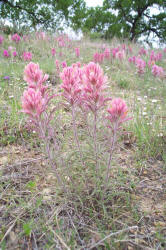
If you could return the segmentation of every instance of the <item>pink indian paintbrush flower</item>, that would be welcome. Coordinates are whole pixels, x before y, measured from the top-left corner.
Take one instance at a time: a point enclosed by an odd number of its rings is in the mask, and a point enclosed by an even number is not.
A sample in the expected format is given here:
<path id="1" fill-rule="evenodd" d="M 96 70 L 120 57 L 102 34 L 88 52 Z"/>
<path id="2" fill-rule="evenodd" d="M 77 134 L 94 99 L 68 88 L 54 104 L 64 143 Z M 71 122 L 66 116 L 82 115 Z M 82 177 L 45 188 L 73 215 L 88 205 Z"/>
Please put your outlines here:
<path id="1" fill-rule="evenodd" d="M 153 76 L 158 77 L 162 77 L 164 75 L 164 71 L 163 68 L 155 64 L 152 66 L 152 72 Z"/>
<path id="2" fill-rule="evenodd" d="M 75 53 L 76 57 L 79 57 L 80 55 L 80 50 L 77 46 L 77 48 L 75 48 Z"/>
<path id="3" fill-rule="evenodd" d="M 116 54 L 119 50 L 119 47 L 115 48 L 112 49 L 112 54 L 113 58 L 116 58 Z"/>
<path id="4" fill-rule="evenodd" d="M 39 68 L 39 65 L 32 62 L 31 62 L 25 67 L 24 72 L 24 79 L 28 84 L 30 88 L 39 89 L 41 90 L 42 94 L 44 94 L 47 88 L 47 86 L 44 86 L 43 83 L 48 79 L 48 75 L 47 74 L 43 75 L 43 71 Z"/>
<path id="5" fill-rule="evenodd" d="M 23 56 L 24 61 L 30 61 L 32 58 L 32 53 L 30 52 L 25 52 L 24 51 Z"/>
<path id="6" fill-rule="evenodd" d="M 96 52 L 93 57 L 93 61 L 96 63 L 102 63 L 104 59 L 105 55 L 104 57 L 104 53 L 100 53 Z"/>
<path id="7" fill-rule="evenodd" d="M 137 57 L 135 56 L 131 57 L 129 57 L 128 60 L 129 62 L 135 64 L 136 62 Z"/>
<path id="8" fill-rule="evenodd" d="M 120 98 L 116 98 L 112 100 L 110 106 L 107 110 L 107 111 L 109 114 L 107 117 L 108 120 L 112 123 L 117 125 L 117 127 L 118 129 L 121 124 L 126 121 L 132 119 L 128 117 L 127 118 L 128 109 L 126 103 Z"/>
<path id="9" fill-rule="evenodd" d="M 121 50 L 117 52 L 115 57 L 117 58 L 115 59 L 123 60 L 125 57 L 125 53 L 123 49 L 123 51 Z"/>
<path id="10" fill-rule="evenodd" d="M 81 78 L 82 74 L 82 70 L 75 64 L 73 67 L 73 65 L 70 67 L 65 67 L 62 72 L 61 74 L 60 72 L 60 77 L 62 81 L 61 87 L 63 90 L 63 94 L 62 94 L 65 98 L 71 105 L 78 104 L 80 101 L 80 97 L 82 89 Z"/>
<path id="11" fill-rule="evenodd" d="M 139 51 L 139 55 L 147 55 L 147 51 L 143 48 L 142 47 Z"/>
<path id="12" fill-rule="evenodd" d="M 57 38 L 58 46 L 61 47 L 61 48 L 66 46 L 65 39 L 66 38 L 62 35 Z"/>
<path id="13" fill-rule="evenodd" d="M 150 59 L 151 61 L 155 61 L 155 54 L 153 50 L 152 50 L 150 55 Z"/>
<path id="14" fill-rule="evenodd" d="M 93 112 L 95 112 L 103 106 L 104 106 L 106 99 L 104 96 L 104 91 L 106 87 L 106 84 L 107 78 L 104 74 L 102 68 L 98 65 L 100 64 L 95 64 L 94 62 L 90 62 L 90 63 L 84 66 L 83 69 L 82 79 L 83 85 L 83 100 L 84 106 L 91 110 Z"/>
<path id="15" fill-rule="evenodd" d="M 45 98 L 42 95 L 39 89 L 36 90 L 32 88 L 28 88 L 28 89 L 24 91 L 22 99 L 22 111 L 27 114 L 31 116 L 33 118 L 39 118 L 43 111 L 45 110 L 47 102 Z"/>
<path id="16" fill-rule="evenodd" d="M 140 74 L 140 75 L 145 73 L 146 62 L 142 59 L 141 58 L 137 58 L 136 61 L 136 65 L 138 74 Z"/>
<path id="17" fill-rule="evenodd" d="M 4 50 L 3 52 L 3 56 L 7 58 L 11 57 L 10 56 L 9 52 L 7 51 L 9 50 Z"/>
<path id="18" fill-rule="evenodd" d="M 17 57 L 17 52 L 15 51 L 13 51 L 12 55 L 14 56 L 12 57 Z"/>
<path id="19" fill-rule="evenodd" d="M 21 37 L 16 33 L 14 34 L 13 34 L 11 38 L 13 42 L 14 41 L 15 43 L 19 43 L 21 39 Z"/>
<path id="20" fill-rule="evenodd" d="M 160 52 L 159 51 L 156 55 L 155 53 L 152 49 L 152 51 L 150 55 L 150 60 L 153 61 L 158 62 L 156 61 L 161 61 L 162 59 L 162 53 Z"/>
<path id="21" fill-rule="evenodd" d="M 66 61 L 64 61 L 61 63 L 62 67 L 62 68 L 66 68 L 67 66 L 67 65 Z"/>
<path id="22" fill-rule="evenodd" d="M 51 51 L 52 56 L 55 56 L 56 52 L 55 48 L 52 48 Z"/>

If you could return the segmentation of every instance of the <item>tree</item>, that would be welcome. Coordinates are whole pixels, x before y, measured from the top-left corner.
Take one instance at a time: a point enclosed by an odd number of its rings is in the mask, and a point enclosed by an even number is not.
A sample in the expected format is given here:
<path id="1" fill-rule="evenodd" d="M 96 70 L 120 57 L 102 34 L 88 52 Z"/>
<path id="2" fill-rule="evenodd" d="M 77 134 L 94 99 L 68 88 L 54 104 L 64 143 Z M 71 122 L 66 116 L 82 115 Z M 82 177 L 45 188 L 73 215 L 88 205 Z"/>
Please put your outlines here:
<path id="1" fill-rule="evenodd" d="M 120 25 L 122 37 L 127 37 L 131 40 L 136 40 L 143 35 L 148 40 L 151 34 L 152 34 L 159 38 L 162 43 L 166 37 L 166 0 L 104 0 L 103 6 L 104 12 L 108 12 L 113 10 L 117 12 L 116 21 Z"/>
<path id="2" fill-rule="evenodd" d="M 66 25 L 69 25 L 71 19 L 74 18 L 79 20 L 78 15 L 82 10 L 84 8 L 85 4 L 84 0 L 27 0 L 0 0 L 0 15 L 2 19 L 6 20 L 11 23 L 17 23 L 19 27 L 20 25 L 24 25 L 35 28 L 39 27 L 46 29 L 57 30 L 59 27 L 62 28 Z"/>
<path id="3" fill-rule="evenodd" d="M 140 37 L 147 41 L 152 40 L 153 36 L 156 37 L 163 43 L 166 38 L 166 0 L 104 0 L 102 7 L 90 8 L 86 9 L 85 17 L 81 24 L 81 27 L 83 31 L 97 32 L 101 34 L 101 36 L 107 38 L 111 38 L 115 36 L 121 38 L 126 38 L 137 41 Z"/>

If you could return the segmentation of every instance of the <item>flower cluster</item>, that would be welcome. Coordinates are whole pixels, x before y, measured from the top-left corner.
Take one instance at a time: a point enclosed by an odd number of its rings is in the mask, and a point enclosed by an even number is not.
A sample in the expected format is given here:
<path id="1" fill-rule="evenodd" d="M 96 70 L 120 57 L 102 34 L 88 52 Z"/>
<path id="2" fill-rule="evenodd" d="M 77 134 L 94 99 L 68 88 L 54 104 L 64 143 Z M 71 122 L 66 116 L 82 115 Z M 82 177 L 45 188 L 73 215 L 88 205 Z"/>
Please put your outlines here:
<path id="1" fill-rule="evenodd" d="M 124 50 L 119 50 L 118 52 L 117 50 L 116 56 L 115 54 L 116 59 L 123 60 L 125 58 L 125 54 Z"/>
<path id="2" fill-rule="evenodd" d="M 120 50 L 118 46 L 117 48 L 113 48 L 112 50 L 112 54 L 113 58 L 116 58 L 116 55 L 119 50 Z"/>
<path id="3" fill-rule="evenodd" d="M 162 53 L 160 52 L 156 54 L 155 53 L 152 49 L 152 51 L 150 55 L 150 61 L 155 61 L 155 62 L 163 60 L 162 59 Z"/>
<path id="4" fill-rule="evenodd" d="M 31 61 L 32 57 L 32 53 L 30 52 L 25 52 L 24 51 L 23 56 L 24 61 Z"/>
<path id="5" fill-rule="evenodd" d="M 106 87 L 106 83 L 107 79 L 103 71 L 99 65 L 94 63 L 95 62 L 90 62 L 90 63 L 84 66 L 82 70 L 83 93 L 83 95 L 84 105 L 93 112 L 95 112 L 102 107 L 105 103 L 106 98 L 104 96 L 104 91 Z"/>
<path id="6" fill-rule="evenodd" d="M 105 55 L 104 53 L 100 53 L 96 52 L 93 56 L 93 61 L 96 63 L 102 63 L 104 59 Z"/>
<path id="7" fill-rule="evenodd" d="M 98 143 L 97 139 L 98 123 L 98 111 L 105 107 L 107 101 L 112 98 L 105 98 L 105 93 L 107 77 L 104 74 L 103 70 L 98 64 L 91 62 L 81 67 L 80 61 L 77 63 L 73 64 L 69 67 L 66 66 L 60 74 L 60 77 L 62 81 L 61 88 L 63 91 L 61 95 L 70 105 L 72 117 L 73 133 L 82 165 L 82 167 L 86 167 L 77 131 L 76 114 L 76 107 L 80 109 L 83 113 L 87 122 L 87 128 L 89 136 L 91 136 L 94 146 L 93 147 L 96 165 L 96 173 L 98 173 L 99 160 L 98 153 Z M 44 83 L 47 80 L 48 76 L 43 74 L 42 70 L 39 67 L 39 65 L 31 62 L 25 67 L 24 74 L 24 80 L 28 83 L 28 87 L 24 92 L 22 98 L 22 111 L 27 114 L 28 114 L 39 135 L 42 139 L 45 146 L 46 153 L 51 165 L 55 169 L 58 182 L 64 188 L 63 182 L 55 166 L 57 166 L 56 160 L 53 160 L 52 155 L 53 149 L 55 153 L 60 148 L 57 142 L 57 138 L 54 132 L 54 127 L 51 123 L 53 117 L 53 113 L 56 109 L 56 106 L 51 110 L 48 109 L 49 102 L 55 95 L 50 96 Z M 105 120 L 109 121 L 108 127 L 111 132 L 108 137 L 108 141 L 110 145 L 109 160 L 108 159 L 106 178 L 105 183 L 108 183 L 110 165 L 115 146 L 117 131 L 119 131 L 122 123 L 130 119 L 127 115 L 128 109 L 125 103 L 122 99 L 118 98 L 112 100 L 110 106 L 107 110 L 108 114 Z M 91 111 L 93 115 L 93 120 L 92 118 L 93 125 L 89 126 L 87 117 Z M 112 138 L 112 143 L 110 143 L 110 134 Z M 50 138 L 53 139 L 53 143 L 50 143 Z M 107 190 L 107 184 L 103 189 Z"/>
<path id="8" fill-rule="evenodd" d="M 139 51 L 139 55 L 147 55 L 147 51 L 143 48 L 142 47 Z"/>
<path id="9" fill-rule="evenodd" d="M 136 58 L 138 57 L 134 56 L 131 56 L 133 57 L 129 57 L 128 60 L 129 62 L 135 64 L 136 62 Z"/>
<path id="10" fill-rule="evenodd" d="M 52 48 L 51 51 L 52 56 L 55 56 L 56 55 L 56 51 L 55 48 Z"/>
<path id="11" fill-rule="evenodd" d="M 80 98 L 82 85 L 81 84 L 82 72 L 80 68 L 76 65 L 72 65 L 71 67 L 65 67 L 60 75 L 62 82 L 61 88 L 63 89 L 63 95 L 68 102 L 72 105 L 76 104 L 76 103 L 80 102 Z"/>
<path id="12" fill-rule="evenodd" d="M 143 59 L 139 58 L 137 58 L 136 61 L 136 65 L 138 74 L 144 74 L 145 72 L 146 63 Z"/>
<path id="13" fill-rule="evenodd" d="M 88 109 L 89 109 L 94 112 L 100 108 L 104 103 L 105 99 L 103 93 L 103 92 L 105 88 L 106 78 L 104 75 L 103 71 L 98 64 L 93 63 L 95 62 L 91 62 L 82 68 L 80 68 L 80 63 L 74 64 L 70 67 L 65 67 L 60 75 L 61 80 L 62 78 L 62 83 L 61 88 L 64 90 L 63 95 L 68 102 L 72 105 L 77 103 L 81 104 Z"/>
<path id="14" fill-rule="evenodd" d="M 108 120 L 113 124 L 119 128 L 122 123 L 126 121 L 132 119 L 128 117 L 127 118 L 128 109 L 126 103 L 120 98 L 116 98 L 114 99 L 113 99 L 111 103 L 109 109 L 108 107 L 107 112 L 110 114 L 107 117 Z"/>
<path id="15" fill-rule="evenodd" d="M 21 39 L 21 37 L 16 33 L 14 34 L 13 34 L 11 38 L 13 42 L 14 41 L 15 43 L 19 43 Z"/>
<path id="16" fill-rule="evenodd" d="M 48 75 L 43 75 L 43 73 L 41 69 L 40 71 L 39 65 L 31 62 L 25 67 L 24 74 L 24 79 L 28 84 L 28 89 L 24 91 L 22 99 L 22 104 L 23 112 L 29 114 L 31 118 L 36 119 L 38 119 L 42 113 L 43 112 L 44 112 L 47 106 L 49 99 L 49 98 L 46 91 L 48 87 L 49 86 L 43 85 L 46 80 L 48 79 Z"/>
<path id="17" fill-rule="evenodd" d="M 42 95 L 40 90 L 38 89 L 36 90 L 32 88 L 28 88 L 28 89 L 24 91 L 22 99 L 22 104 L 23 112 L 30 115 L 33 118 L 38 118 L 45 109 L 47 104 L 46 100 Z"/>
<path id="18" fill-rule="evenodd" d="M 10 56 L 9 52 L 7 51 L 9 50 L 4 50 L 3 52 L 3 56 L 7 58 L 11 57 Z"/>
<path id="19" fill-rule="evenodd" d="M 88 63 L 90 64 L 84 65 L 81 69 L 79 64 L 74 64 L 70 67 L 65 67 L 60 75 L 60 77 L 62 81 L 61 87 L 63 90 L 63 95 L 70 105 L 73 105 L 77 104 L 81 105 L 88 111 L 90 111 L 94 113 L 98 111 L 101 108 L 105 106 L 106 102 L 107 101 L 111 99 L 112 98 L 107 98 L 105 97 L 105 93 L 107 77 L 105 76 L 103 71 L 99 65 L 93 62 Z M 117 117 L 122 116 L 117 107 L 116 110 L 114 108 L 114 114 L 116 113 Z M 117 103 L 115 98 L 115 104 L 117 104 L 118 102 L 119 107 L 123 106 L 123 101 L 119 102 L 119 98 Z M 121 122 L 125 121 L 121 117 Z M 113 101 L 111 105 L 115 106 Z M 115 118 L 110 121 L 114 122 Z"/>
<path id="20" fill-rule="evenodd" d="M 162 77 L 164 75 L 164 71 L 162 67 L 158 66 L 155 64 L 152 66 L 152 72 L 153 76 L 158 77 Z"/>

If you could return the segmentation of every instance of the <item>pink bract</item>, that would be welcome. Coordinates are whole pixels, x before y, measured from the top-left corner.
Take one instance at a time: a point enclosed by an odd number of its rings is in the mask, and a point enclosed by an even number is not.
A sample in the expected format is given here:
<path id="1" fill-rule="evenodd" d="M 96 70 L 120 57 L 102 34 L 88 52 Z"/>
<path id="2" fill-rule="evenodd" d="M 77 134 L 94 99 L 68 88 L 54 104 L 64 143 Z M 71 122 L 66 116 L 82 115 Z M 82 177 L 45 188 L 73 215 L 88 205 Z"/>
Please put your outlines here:
<path id="1" fill-rule="evenodd" d="M 136 58 L 136 65 L 138 74 L 144 74 L 145 72 L 146 62 L 140 58 Z"/>
<path id="2" fill-rule="evenodd" d="M 13 34 L 11 38 L 14 42 L 19 43 L 21 39 L 21 37 L 16 33 L 17 34 Z"/>
<path id="3" fill-rule="evenodd" d="M 164 75 L 164 71 L 163 68 L 154 64 L 152 67 L 152 74 L 156 77 L 162 77 Z"/>
<path id="4" fill-rule="evenodd" d="M 123 60 L 125 57 L 125 53 L 123 49 L 123 51 L 121 50 L 117 52 L 115 56 L 117 58 L 115 59 Z"/>
<path id="5" fill-rule="evenodd" d="M 67 67 L 67 65 L 66 61 L 64 61 L 61 63 L 62 67 L 63 68 Z"/>
<path id="6" fill-rule="evenodd" d="M 13 51 L 12 55 L 13 53 L 13 57 L 16 57 L 17 56 L 17 52 L 15 51 Z"/>
<path id="7" fill-rule="evenodd" d="M 127 117 L 128 108 L 127 107 L 126 103 L 120 98 L 116 98 L 111 101 L 110 108 L 107 109 L 107 110 L 109 114 L 110 115 L 106 118 L 109 119 L 111 123 L 117 123 L 118 126 L 122 123 L 132 118 Z"/>
<path id="8" fill-rule="evenodd" d="M 103 71 L 99 64 L 95 64 L 94 62 L 90 62 L 90 63 L 84 66 L 83 69 L 82 79 L 83 85 L 83 98 L 84 106 L 85 106 L 93 112 L 95 112 L 102 107 L 105 103 L 106 99 L 104 96 L 104 91 L 106 87 L 106 85 L 107 77 L 105 76 Z"/>
<path id="9" fill-rule="evenodd" d="M 44 92 L 47 87 L 42 85 L 48 78 L 48 76 L 46 73 L 43 77 L 43 73 L 41 69 L 40 71 L 39 65 L 32 62 L 31 62 L 25 67 L 24 74 L 24 79 L 29 85 L 29 87 L 34 88 L 42 88 L 42 92 Z"/>
<path id="10" fill-rule="evenodd" d="M 52 56 L 55 56 L 56 52 L 55 48 L 52 48 L 51 51 Z"/>
<path id="11" fill-rule="evenodd" d="M 30 61 L 32 58 L 32 53 L 30 52 L 25 52 L 24 51 L 23 56 L 24 61 Z"/>
<path id="12" fill-rule="evenodd" d="M 3 56 L 7 58 L 11 56 L 10 55 L 8 51 L 6 50 L 3 51 Z"/>
<path id="13" fill-rule="evenodd" d="M 68 102 L 72 105 L 77 103 L 80 102 L 80 97 L 82 88 L 81 81 L 82 70 L 75 64 L 74 66 L 69 67 L 65 67 L 60 75 L 60 77 L 62 81 L 61 88 L 64 90 L 63 95 Z"/>
<path id="14" fill-rule="evenodd" d="M 28 90 L 25 90 L 23 94 L 22 100 L 22 104 L 23 112 L 28 114 L 33 117 L 39 117 L 44 110 L 45 110 L 46 106 L 46 102 L 44 98 L 43 98 L 41 93 L 40 90 L 36 90 L 32 88 L 28 88 Z"/>

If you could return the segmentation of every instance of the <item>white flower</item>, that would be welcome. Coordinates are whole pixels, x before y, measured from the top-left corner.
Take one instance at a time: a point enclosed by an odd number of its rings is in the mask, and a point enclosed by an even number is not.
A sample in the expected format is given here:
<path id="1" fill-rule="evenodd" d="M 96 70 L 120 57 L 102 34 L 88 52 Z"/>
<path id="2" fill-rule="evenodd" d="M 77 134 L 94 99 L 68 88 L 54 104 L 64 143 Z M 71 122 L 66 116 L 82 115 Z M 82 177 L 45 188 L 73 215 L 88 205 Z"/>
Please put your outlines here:
<path id="1" fill-rule="evenodd" d="M 154 100 L 153 98 L 152 103 L 157 103 L 159 101 L 155 99 Z"/>

